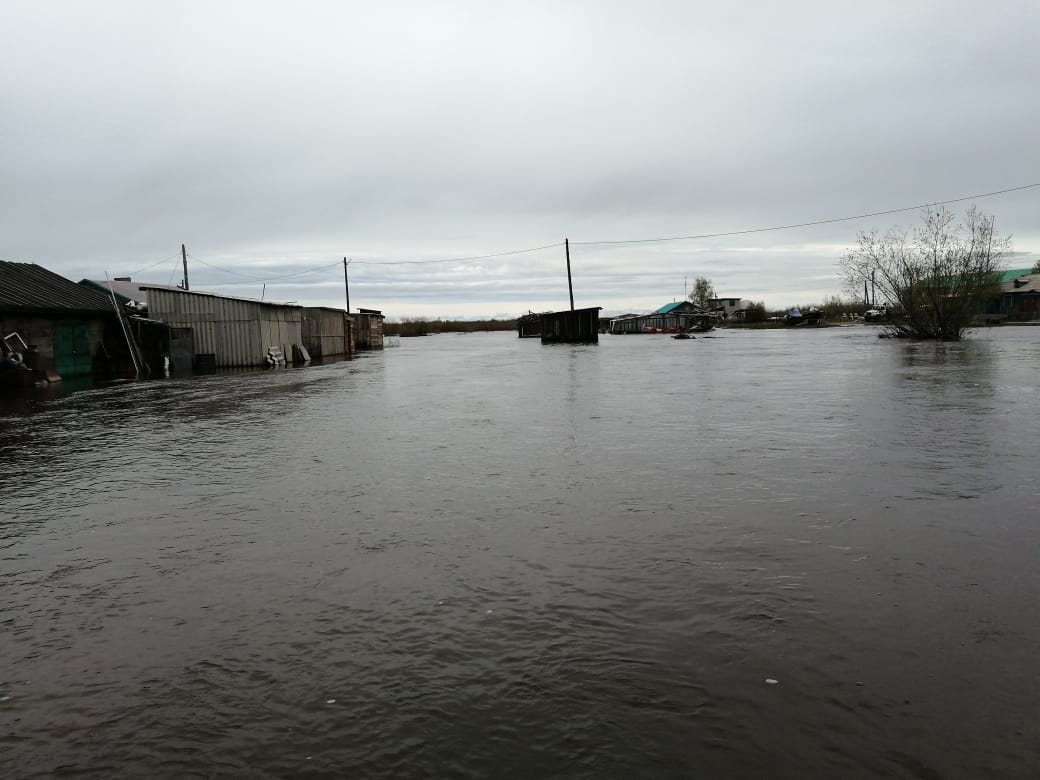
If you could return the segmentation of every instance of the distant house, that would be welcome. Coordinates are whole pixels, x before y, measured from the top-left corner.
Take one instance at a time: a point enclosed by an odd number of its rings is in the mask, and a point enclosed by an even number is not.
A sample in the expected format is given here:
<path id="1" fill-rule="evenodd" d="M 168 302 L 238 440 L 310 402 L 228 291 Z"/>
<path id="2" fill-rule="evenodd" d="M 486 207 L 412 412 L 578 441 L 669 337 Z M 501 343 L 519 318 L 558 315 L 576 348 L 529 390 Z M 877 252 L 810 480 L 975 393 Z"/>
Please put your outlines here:
<path id="1" fill-rule="evenodd" d="M 1040 274 L 1032 274 L 1030 269 L 1020 269 L 1020 271 L 1010 271 L 1004 274 L 999 297 L 995 301 L 995 305 L 990 307 L 990 312 L 1001 315 L 1009 320 L 1022 321 L 1040 319 Z"/>
<path id="2" fill-rule="evenodd" d="M 714 298 L 711 300 L 712 310 L 717 312 L 725 319 L 742 319 L 746 311 L 751 306 L 751 301 L 738 298 Z"/>
<path id="3" fill-rule="evenodd" d="M 667 304 L 648 314 L 639 315 L 633 314 L 628 314 L 613 318 L 610 322 L 609 332 L 613 334 L 655 332 L 660 332 L 672 330 L 681 330 L 687 326 L 691 318 L 700 314 L 696 306 L 688 300 Z"/>
<path id="4" fill-rule="evenodd" d="M 32 263 L 0 261 L 0 337 L 5 337 L 6 351 L 21 351 L 27 365 L 44 370 L 50 369 L 63 377 L 90 375 L 112 368 L 112 363 L 127 350 L 118 340 L 119 326 L 111 300 L 96 292 Z"/>

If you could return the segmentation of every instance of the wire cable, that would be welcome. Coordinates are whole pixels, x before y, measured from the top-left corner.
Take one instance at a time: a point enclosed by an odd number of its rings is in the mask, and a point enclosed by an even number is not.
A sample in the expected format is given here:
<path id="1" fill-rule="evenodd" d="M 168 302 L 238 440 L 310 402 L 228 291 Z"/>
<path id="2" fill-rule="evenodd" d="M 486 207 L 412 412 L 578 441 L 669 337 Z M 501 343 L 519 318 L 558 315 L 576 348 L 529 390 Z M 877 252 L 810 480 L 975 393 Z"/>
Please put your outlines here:
<path id="1" fill-rule="evenodd" d="M 132 277 L 143 272 L 170 261 L 181 257 L 179 252 L 135 271 L 126 272 L 125 275 Z"/>
<path id="2" fill-rule="evenodd" d="M 340 265 L 341 261 L 337 261 L 333 263 L 313 268 L 262 278 L 250 277 L 245 274 L 220 267 L 199 258 L 192 253 L 187 256 L 194 262 L 200 263 L 214 270 L 241 277 L 245 280 L 241 282 L 228 282 L 220 284 L 244 284 L 265 283 L 293 277 L 300 276 L 325 270 Z"/>
<path id="3" fill-rule="evenodd" d="M 876 211 L 857 215 L 809 221 L 784 225 L 722 232 L 651 238 L 586 241 L 570 241 L 571 246 L 585 246 L 638 244 L 738 236 L 845 222 L 917 210 L 933 206 L 946 205 L 1031 189 L 1040 187 L 1039 182 L 1030 184 L 962 197 L 911 206 Z M 562 247 L 565 242 L 557 242 L 540 246 L 492 253 L 482 255 L 439 259 L 373 260 L 351 259 L 349 263 L 362 265 L 402 265 L 460 263 L 501 258 Z M 240 277 L 243 281 L 212 283 L 216 286 L 255 284 L 266 284 L 327 270 L 339 266 L 341 261 L 299 271 L 265 277 L 250 277 L 246 274 L 217 266 L 191 254 L 189 258 L 216 271 Z M 139 273 L 166 262 L 172 258 L 167 258 L 133 273 Z"/>
<path id="4" fill-rule="evenodd" d="M 361 260 L 351 259 L 351 263 L 375 265 L 429 264 L 434 263 L 463 262 L 488 259 L 520 254 L 534 252 L 552 248 L 556 248 L 564 246 L 563 242 L 536 247 L 501 252 L 478 256 L 456 258 L 434 259 L 396 260 L 389 261 Z"/>
<path id="5" fill-rule="evenodd" d="M 1040 182 L 1016 187 L 958 198 L 911 206 L 868 213 L 858 215 L 805 222 L 778 226 L 714 233 L 668 237 L 640 239 L 589 241 L 571 241 L 571 245 L 589 246 L 594 245 L 628 244 L 662 242 L 736 236 L 843 222 L 922 209 L 931 206 L 946 205 L 1039 187 Z"/>

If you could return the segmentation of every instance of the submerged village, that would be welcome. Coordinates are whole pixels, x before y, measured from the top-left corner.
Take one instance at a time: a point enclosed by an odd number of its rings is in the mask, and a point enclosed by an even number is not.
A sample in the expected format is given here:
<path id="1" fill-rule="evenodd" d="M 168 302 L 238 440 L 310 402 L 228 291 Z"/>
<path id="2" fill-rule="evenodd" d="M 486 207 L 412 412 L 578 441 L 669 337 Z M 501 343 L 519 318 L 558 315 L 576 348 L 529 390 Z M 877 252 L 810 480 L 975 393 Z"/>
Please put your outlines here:
<path id="1" fill-rule="evenodd" d="M 208 373 L 221 369 L 305 364 L 313 360 L 352 358 L 360 350 L 383 348 L 383 313 L 372 309 L 347 310 L 229 297 L 178 286 L 138 283 L 129 278 L 71 281 L 36 264 L 0 261 L 0 348 L 3 352 L 3 385 L 20 386 L 54 382 L 74 377 L 141 378 Z"/>
<path id="2" fill-rule="evenodd" d="M 186 275 L 182 285 L 149 284 L 127 278 L 73 281 L 32 263 L 0 261 L 0 387 L 13 388 L 44 385 L 75 377 L 122 378 L 152 378 L 212 373 L 217 370 L 306 365 L 313 361 L 350 359 L 363 350 L 379 350 L 397 344 L 398 334 L 384 335 L 384 313 L 374 309 L 343 309 L 240 298 L 189 289 Z M 502 324 L 524 338 L 540 338 L 543 343 L 595 343 L 601 335 L 664 334 L 687 340 L 721 327 L 816 327 L 885 322 L 889 312 L 869 296 L 853 305 L 836 299 L 821 308 L 815 306 L 767 312 L 763 305 L 744 298 L 714 296 L 697 304 L 691 300 L 673 301 L 650 312 L 603 317 L 599 307 L 527 314 Z M 999 291 L 978 308 L 976 325 L 1040 322 L 1040 275 L 1033 267 L 1001 271 Z M 412 324 L 410 335 L 427 335 L 426 323 L 402 323 L 402 331 Z"/>

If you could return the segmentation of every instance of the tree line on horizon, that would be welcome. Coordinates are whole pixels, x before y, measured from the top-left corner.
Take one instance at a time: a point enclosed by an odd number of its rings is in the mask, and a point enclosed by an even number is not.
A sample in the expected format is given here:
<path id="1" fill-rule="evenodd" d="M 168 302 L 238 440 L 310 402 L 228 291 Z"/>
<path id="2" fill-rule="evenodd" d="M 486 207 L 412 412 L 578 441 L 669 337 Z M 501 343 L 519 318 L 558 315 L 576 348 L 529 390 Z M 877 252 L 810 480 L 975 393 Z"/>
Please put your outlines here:
<path id="1" fill-rule="evenodd" d="M 891 336 L 940 340 L 959 340 L 986 303 L 998 294 L 1005 260 L 1011 250 L 1011 238 L 995 233 L 995 218 L 971 206 L 959 223 L 955 214 L 941 206 L 922 209 L 921 224 L 912 229 L 893 227 L 883 233 L 876 229 L 859 233 L 857 244 L 840 261 L 844 288 L 850 297 L 830 296 L 823 303 L 800 308 L 818 308 L 826 319 L 839 319 L 844 315 L 859 315 L 878 304 L 886 308 L 884 327 Z M 385 332 L 402 336 L 418 336 L 449 332 L 506 331 L 517 328 L 517 319 L 451 320 L 411 317 L 385 323 Z M 698 276 L 688 299 L 703 312 L 712 311 L 717 296 L 709 278 Z M 786 310 L 768 311 L 762 301 L 754 301 L 744 312 L 744 322 L 759 323 L 784 314 Z M 1040 260 L 1036 262 L 1031 272 L 1040 274 Z"/>

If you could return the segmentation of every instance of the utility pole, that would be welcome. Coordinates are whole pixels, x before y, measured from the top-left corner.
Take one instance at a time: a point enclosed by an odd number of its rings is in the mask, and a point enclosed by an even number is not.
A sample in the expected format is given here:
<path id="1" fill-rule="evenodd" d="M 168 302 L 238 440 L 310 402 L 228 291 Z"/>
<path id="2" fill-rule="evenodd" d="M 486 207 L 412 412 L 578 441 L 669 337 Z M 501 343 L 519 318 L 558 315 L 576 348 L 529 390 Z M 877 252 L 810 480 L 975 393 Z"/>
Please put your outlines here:
<path id="1" fill-rule="evenodd" d="M 185 244 L 182 243 L 181 249 L 183 266 L 183 289 L 187 292 L 189 289 L 188 269 L 187 265 L 186 252 Z"/>
<path id="2" fill-rule="evenodd" d="M 572 282 L 571 275 L 571 270 L 569 248 L 569 239 L 565 238 L 565 247 L 567 263 L 568 283 L 570 298 L 570 307 L 571 311 L 574 311 L 574 303 Z"/>
<path id="3" fill-rule="evenodd" d="M 343 259 L 344 269 L 344 274 L 346 298 L 346 310 L 348 314 L 350 309 L 349 288 L 348 268 L 349 262 L 345 256 Z"/>

